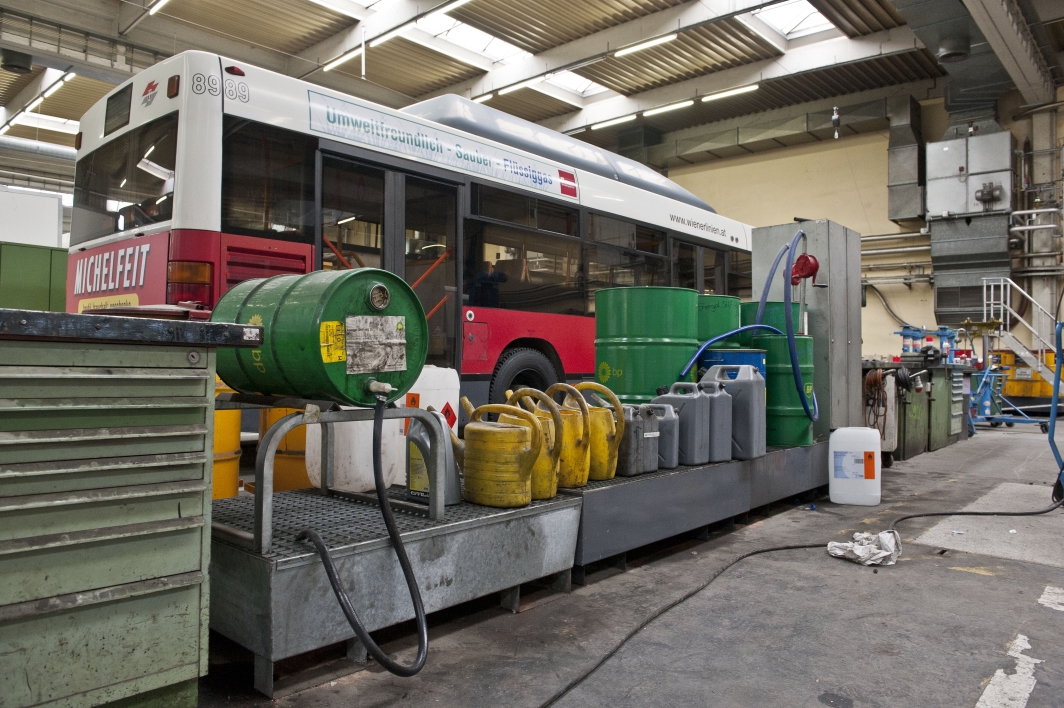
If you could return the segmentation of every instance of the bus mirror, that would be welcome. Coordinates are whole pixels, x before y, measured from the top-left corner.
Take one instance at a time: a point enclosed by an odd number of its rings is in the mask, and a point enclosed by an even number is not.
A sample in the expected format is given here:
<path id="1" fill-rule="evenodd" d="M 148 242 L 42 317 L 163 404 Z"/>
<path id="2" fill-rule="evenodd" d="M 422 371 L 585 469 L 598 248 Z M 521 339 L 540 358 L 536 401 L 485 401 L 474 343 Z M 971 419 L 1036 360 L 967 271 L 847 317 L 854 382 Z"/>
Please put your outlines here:
<path id="1" fill-rule="evenodd" d="M 171 99 L 179 95 L 180 75 L 174 75 L 169 78 L 167 85 L 167 97 Z"/>

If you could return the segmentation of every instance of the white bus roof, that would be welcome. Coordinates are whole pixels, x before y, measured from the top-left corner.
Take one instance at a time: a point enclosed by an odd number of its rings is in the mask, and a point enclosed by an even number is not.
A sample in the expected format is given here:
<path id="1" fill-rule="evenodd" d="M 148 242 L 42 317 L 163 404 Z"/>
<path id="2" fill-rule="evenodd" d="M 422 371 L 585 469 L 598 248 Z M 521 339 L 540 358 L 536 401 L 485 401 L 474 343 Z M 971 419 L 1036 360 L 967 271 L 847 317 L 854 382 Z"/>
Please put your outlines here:
<path id="1" fill-rule="evenodd" d="M 716 213 L 709 204 L 662 175 L 637 162 L 558 132 L 453 94 L 447 94 L 403 108 L 402 112 L 429 120 L 546 158 L 558 161 L 589 172 Z"/>

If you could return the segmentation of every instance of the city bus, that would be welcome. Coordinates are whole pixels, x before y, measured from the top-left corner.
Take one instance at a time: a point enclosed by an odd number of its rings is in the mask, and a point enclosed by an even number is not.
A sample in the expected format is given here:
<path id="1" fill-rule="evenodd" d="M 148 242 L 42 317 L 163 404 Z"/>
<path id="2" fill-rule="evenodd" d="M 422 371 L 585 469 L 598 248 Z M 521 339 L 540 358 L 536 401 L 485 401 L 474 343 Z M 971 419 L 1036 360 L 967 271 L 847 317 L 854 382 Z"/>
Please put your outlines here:
<path id="1" fill-rule="evenodd" d="M 651 169 L 572 138 L 453 95 L 396 110 L 213 54 L 189 51 L 165 60 L 119 85 L 84 114 L 76 140 L 77 156 L 67 281 L 67 310 L 73 312 L 176 306 L 202 317 L 232 285 L 247 279 L 341 268 L 379 267 L 403 276 L 420 298 L 430 325 L 429 364 L 458 369 L 463 393 L 476 403 L 501 401 L 507 388 L 592 378 L 594 370 L 595 292 L 613 286 L 670 285 L 733 295 L 749 288 L 750 227 L 715 213 L 709 205 Z"/>

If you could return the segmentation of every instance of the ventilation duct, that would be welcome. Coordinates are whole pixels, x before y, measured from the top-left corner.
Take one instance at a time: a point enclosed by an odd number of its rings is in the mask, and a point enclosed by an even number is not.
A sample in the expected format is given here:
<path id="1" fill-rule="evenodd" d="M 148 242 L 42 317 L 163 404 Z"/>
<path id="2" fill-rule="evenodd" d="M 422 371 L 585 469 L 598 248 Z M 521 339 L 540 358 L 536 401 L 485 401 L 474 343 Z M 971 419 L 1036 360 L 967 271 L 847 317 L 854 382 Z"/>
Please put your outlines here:
<path id="1" fill-rule="evenodd" d="M 920 105 L 909 93 L 890 97 L 887 108 L 890 120 L 890 128 L 888 150 L 888 218 L 897 223 L 924 218 L 924 188 L 925 172 L 924 151 L 920 125 Z"/>

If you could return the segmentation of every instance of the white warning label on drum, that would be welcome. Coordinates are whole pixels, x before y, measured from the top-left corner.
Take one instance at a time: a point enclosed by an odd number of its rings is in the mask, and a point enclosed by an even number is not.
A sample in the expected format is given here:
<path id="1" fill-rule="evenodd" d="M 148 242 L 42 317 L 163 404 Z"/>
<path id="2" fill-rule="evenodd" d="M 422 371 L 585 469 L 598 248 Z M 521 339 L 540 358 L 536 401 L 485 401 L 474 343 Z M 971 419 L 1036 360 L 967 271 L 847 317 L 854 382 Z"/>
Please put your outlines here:
<path id="1" fill-rule="evenodd" d="M 346 335 L 346 361 L 348 374 L 374 373 L 406 370 L 406 332 L 404 316 L 348 316 L 345 321 Z"/>

